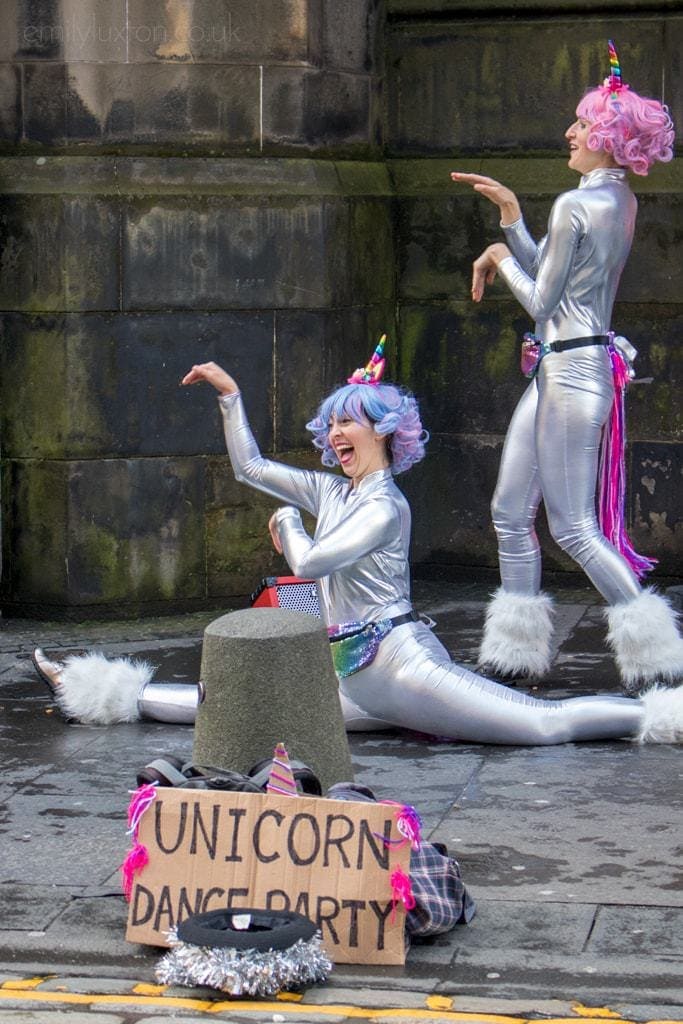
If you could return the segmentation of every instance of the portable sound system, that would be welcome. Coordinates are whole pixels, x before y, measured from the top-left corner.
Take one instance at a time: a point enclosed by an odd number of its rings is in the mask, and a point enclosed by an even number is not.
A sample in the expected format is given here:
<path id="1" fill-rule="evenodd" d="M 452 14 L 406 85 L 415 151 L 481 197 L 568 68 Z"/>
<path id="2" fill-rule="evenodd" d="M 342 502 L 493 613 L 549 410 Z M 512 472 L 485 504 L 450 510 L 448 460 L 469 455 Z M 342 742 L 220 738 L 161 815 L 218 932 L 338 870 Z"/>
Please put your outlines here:
<path id="1" fill-rule="evenodd" d="M 320 611 L 315 581 L 310 579 L 303 579 L 293 576 L 271 576 L 264 578 L 251 596 L 251 607 L 278 607 L 302 612 L 320 617 Z"/>

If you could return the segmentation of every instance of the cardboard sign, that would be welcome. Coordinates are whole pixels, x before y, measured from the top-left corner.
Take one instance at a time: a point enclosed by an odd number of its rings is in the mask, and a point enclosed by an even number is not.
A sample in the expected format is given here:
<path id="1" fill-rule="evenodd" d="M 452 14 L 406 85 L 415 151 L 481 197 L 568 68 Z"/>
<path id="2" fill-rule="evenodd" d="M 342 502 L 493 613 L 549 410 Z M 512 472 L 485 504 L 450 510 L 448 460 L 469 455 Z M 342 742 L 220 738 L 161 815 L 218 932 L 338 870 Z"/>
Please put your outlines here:
<path id="1" fill-rule="evenodd" d="M 126 937 L 129 941 L 159 946 L 168 945 L 167 931 L 192 914 L 228 907 L 252 907 L 300 912 L 318 924 L 327 953 L 333 961 L 348 963 L 402 964 L 405 960 L 403 904 L 392 902 L 391 874 L 399 867 L 409 874 L 410 845 L 387 845 L 383 839 L 402 840 L 396 826 L 395 807 L 379 804 L 263 794 L 159 788 L 155 800 L 143 815 L 137 838 L 147 849 L 150 861 L 134 880 Z"/>

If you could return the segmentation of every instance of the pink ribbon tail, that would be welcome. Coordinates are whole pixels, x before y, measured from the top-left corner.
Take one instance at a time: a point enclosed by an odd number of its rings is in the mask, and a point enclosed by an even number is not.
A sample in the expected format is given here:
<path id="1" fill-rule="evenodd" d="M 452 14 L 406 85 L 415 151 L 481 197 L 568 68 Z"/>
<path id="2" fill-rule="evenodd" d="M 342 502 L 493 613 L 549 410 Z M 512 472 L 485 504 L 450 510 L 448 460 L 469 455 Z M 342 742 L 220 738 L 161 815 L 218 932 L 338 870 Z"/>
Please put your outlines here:
<path id="1" fill-rule="evenodd" d="M 614 383 L 614 397 L 609 417 L 603 432 L 599 469 L 598 518 L 600 529 L 604 536 L 626 560 L 639 579 L 652 570 L 657 563 L 656 559 L 640 555 L 634 549 L 627 533 L 624 520 L 626 484 L 625 453 L 626 443 L 625 416 L 625 391 L 629 379 L 627 362 L 619 351 L 611 347 L 609 351 Z"/>

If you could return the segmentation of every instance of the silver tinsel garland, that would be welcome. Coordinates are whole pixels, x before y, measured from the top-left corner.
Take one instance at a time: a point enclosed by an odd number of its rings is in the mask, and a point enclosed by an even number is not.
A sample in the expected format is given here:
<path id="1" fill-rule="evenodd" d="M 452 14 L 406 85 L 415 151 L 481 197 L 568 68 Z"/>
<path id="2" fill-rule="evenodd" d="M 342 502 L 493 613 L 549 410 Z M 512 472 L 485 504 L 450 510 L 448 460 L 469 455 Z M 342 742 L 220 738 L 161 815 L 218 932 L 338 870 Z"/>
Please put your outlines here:
<path id="1" fill-rule="evenodd" d="M 193 987 L 206 986 L 235 995 L 271 996 L 282 990 L 301 987 L 326 980 L 332 968 L 331 962 L 321 947 L 321 936 L 319 932 L 307 941 L 299 939 L 290 948 L 262 952 L 252 949 L 200 946 L 180 941 L 177 936 L 177 932 L 174 928 L 168 935 L 172 948 L 160 961 L 155 970 L 156 978 L 160 983 Z"/>

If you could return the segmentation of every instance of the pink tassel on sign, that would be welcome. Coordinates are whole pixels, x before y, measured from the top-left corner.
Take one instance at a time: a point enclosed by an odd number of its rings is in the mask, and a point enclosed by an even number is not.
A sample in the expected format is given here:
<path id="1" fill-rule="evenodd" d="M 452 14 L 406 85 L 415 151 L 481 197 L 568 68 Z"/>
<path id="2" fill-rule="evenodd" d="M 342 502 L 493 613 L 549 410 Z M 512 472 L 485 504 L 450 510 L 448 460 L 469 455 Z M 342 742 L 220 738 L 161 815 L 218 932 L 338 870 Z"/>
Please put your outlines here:
<path id="1" fill-rule="evenodd" d="M 130 850 L 121 866 L 122 882 L 124 896 L 127 902 L 130 902 L 135 876 L 143 870 L 149 862 L 149 856 L 147 848 L 142 843 L 137 843 Z"/>
<path id="2" fill-rule="evenodd" d="M 149 855 L 146 847 L 137 841 L 138 831 L 141 818 L 157 796 L 157 790 L 155 784 L 146 784 L 133 791 L 128 810 L 128 830 L 127 834 L 132 836 L 133 845 L 120 868 L 122 876 L 122 885 L 125 899 L 129 902 L 131 898 L 133 885 L 136 875 L 146 867 L 149 861 Z"/>
<path id="3" fill-rule="evenodd" d="M 392 911 L 390 919 L 391 924 L 395 923 L 396 910 L 398 903 L 401 902 L 407 911 L 414 909 L 416 902 L 412 890 L 411 878 L 398 866 L 391 875 L 390 880 L 392 888 Z"/>
<path id="4" fill-rule="evenodd" d="M 626 483 L 625 460 L 626 433 L 625 428 L 625 392 L 629 379 L 628 364 L 619 351 L 610 346 L 609 352 L 611 361 L 615 393 L 609 418 L 603 432 L 599 470 L 598 518 L 601 531 L 606 538 L 627 561 L 639 579 L 649 572 L 657 564 L 657 560 L 639 555 L 632 546 L 624 525 L 624 514 Z"/>
<path id="5" fill-rule="evenodd" d="M 382 800 L 380 803 L 398 808 L 395 814 L 398 830 L 403 838 L 394 840 L 381 837 L 386 846 L 391 845 L 400 848 L 409 842 L 412 849 L 419 850 L 421 845 L 421 829 L 422 821 L 416 809 L 411 805 L 405 805 L 389 800 Z"/>

